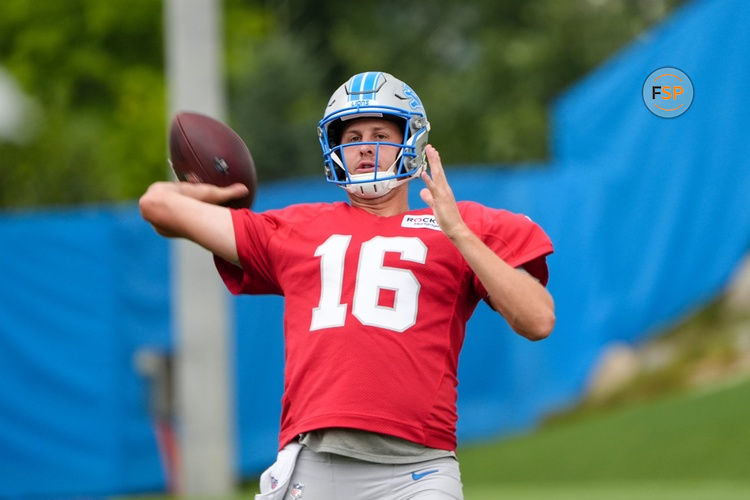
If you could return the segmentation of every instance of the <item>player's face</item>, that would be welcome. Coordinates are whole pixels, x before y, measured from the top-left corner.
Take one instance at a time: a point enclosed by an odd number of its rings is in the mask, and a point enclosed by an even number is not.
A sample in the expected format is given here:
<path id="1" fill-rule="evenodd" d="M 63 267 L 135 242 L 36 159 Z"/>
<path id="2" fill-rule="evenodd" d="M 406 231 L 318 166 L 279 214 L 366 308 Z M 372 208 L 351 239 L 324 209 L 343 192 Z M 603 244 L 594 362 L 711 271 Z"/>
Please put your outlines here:
<path id="1" fill-rule="evenodd" d="M 343 148 L 343 156 L 348 169 L 351 174 L 362 174 L 374 172 L 376 168 L 380 171 L 386 170 L 394 163 L 400 150 L 398 146 L 367 144 L 374 142 L 380 142 L 401 144 L 404 135 L 398 125 L 388 120 L 377 118 L 360 118 L 347 123 L 342 131 L 341 144 L 353 144 Z M 375 164 L 377 155 L 377 165 Z"/>

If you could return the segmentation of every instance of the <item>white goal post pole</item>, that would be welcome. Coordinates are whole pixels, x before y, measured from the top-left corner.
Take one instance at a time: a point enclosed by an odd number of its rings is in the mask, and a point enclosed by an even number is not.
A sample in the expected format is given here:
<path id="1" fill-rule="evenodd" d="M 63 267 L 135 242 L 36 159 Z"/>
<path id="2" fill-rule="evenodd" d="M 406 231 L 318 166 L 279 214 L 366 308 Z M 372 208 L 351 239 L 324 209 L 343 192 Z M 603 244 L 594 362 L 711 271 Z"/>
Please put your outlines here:
<path id="1" fill-rule="evenodd" d="M 232 322 L 228 295 L 215 270 L 210 253 L 185 239 L 172 242 L 172 315 L 175 337 L 175 361 L 176 421 L 179 440 L 179 465 L 178 490 L 183 495 L 215 497 L 231 493 L 234 488 L 234 435 L 233 402 Z M 220 0 L 165 0 L 164 7 L 166 60 L 168 87 L 168 121 L 180 110 L 196 111 L 224 121 L 226 108 L 223 78 L 222 18 Z"/>

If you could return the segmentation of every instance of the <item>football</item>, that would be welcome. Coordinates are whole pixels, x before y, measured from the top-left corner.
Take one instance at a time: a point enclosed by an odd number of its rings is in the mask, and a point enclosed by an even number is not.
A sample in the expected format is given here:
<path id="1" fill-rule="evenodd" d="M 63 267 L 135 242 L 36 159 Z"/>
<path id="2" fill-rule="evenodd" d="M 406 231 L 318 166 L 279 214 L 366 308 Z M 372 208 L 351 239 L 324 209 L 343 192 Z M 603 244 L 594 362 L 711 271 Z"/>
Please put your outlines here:
<path id="1" fill-rule="evenodd" d="M 257 185 L 255 165 L 249 149 L 239 135 L 228 126 L 220 121 L 203 114 L 183 111 L 176 114 L 171 123 L 169 137 L 170 165 L 180 181 L 208 183 L 223 187 L 239 182 L 245 184 L 249 190 L 249 194 L 242 198 L 232 200 L 225 205 L 235 208 L 250 208 L 253 202 Z"/>

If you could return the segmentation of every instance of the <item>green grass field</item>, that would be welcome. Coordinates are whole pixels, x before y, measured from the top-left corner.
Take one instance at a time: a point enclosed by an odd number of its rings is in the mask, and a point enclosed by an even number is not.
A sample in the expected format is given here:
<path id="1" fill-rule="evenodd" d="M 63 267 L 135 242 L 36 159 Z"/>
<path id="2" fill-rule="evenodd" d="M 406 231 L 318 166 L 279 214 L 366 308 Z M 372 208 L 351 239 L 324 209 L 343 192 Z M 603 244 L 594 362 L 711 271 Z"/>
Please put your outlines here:
<path id="1" fill-rule="evenodd" d="M 746 483 L 735 483 L 645 482 L 611 482 L 609 483 L 548 484 L 536 486 L 490 486 L 464 487 L 465 500 L 747 500 L 750 496 L 750 486 Z"/>
<path id="2" fill-rule="evenodd" d="M 466 498 L 472 500 L 553 498 L 558 499 L 750 499 L 750 379 L 717 388 L 682 394 L 576 420 L 549 425 L 528 435 L 515 437 L 492 444 L 460 448 L 459 453 Z"/>

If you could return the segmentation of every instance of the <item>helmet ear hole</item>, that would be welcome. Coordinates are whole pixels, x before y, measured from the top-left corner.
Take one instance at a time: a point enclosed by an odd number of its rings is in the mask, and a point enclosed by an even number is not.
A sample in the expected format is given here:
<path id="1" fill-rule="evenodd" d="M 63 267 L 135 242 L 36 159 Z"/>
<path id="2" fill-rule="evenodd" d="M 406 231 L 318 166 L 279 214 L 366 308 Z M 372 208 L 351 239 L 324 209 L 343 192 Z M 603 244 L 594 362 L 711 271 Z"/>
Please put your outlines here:
<path id="1" fill-rule="evenodd" d="M 409 129 L 412 135 L 420 130 L 425 127 L 426 120 L 423 116 L 419 116 L 415 115 L 416 116 L 412 116 L 408 123 Z"/>

